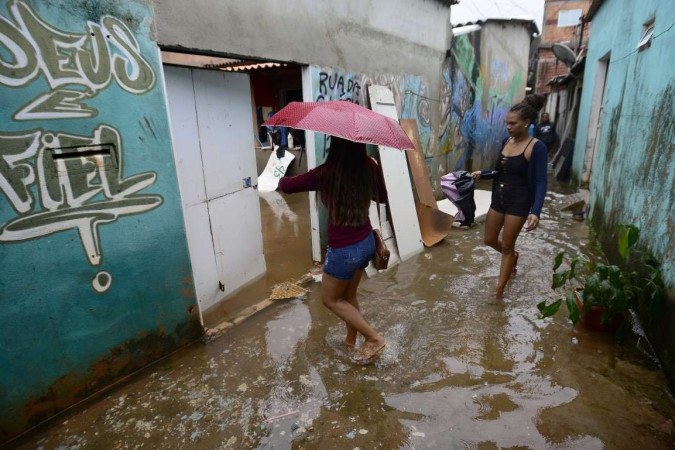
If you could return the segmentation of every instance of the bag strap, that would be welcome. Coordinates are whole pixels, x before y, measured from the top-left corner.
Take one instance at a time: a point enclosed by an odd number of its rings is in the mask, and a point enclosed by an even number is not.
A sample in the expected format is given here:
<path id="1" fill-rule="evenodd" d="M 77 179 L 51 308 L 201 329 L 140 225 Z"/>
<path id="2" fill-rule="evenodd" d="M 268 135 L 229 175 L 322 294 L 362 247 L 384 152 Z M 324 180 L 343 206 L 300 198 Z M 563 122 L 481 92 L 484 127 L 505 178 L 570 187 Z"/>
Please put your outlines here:
<path id="1" fill-rule="evenodd" d="M 381 233 L 382 227 L 381 217 L 380 213 L 379 194 L 379 184 L 380 178 L 379 165 L 377 165 L 376 168 L 374 175 L 375 175 L 374 180 L 374 184 L 376 199 L 375 198 L 377 212 L 378 214 L 378 221 L 380 226 L 379 229 Z"/>

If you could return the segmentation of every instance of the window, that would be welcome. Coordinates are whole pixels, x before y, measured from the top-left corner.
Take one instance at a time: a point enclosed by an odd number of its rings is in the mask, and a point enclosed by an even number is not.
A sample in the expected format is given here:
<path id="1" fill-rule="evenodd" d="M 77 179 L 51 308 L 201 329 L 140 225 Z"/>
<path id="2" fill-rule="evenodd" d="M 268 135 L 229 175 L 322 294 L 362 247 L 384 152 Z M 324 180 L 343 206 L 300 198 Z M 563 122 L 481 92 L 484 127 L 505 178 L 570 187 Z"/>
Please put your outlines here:
<path id="1" fill-rule="evenodd" d="M 640 51 L 647 49 L 651 44 L 655 23 L 654 19 L 649 20 L 651 21 L 646 22 L 643 26 L 643 30 L 640 39 L 636 48 Z"/>
<path id="2" fill-rule="evenodd" d="M 582 9 L 573 9 L 569 10 L 563 10 L 559 11 L 558 16 L 558 21 L 557 25 L 559 28 L 566 27 L 574 26 L 578 25 L 582 13 Z"/>

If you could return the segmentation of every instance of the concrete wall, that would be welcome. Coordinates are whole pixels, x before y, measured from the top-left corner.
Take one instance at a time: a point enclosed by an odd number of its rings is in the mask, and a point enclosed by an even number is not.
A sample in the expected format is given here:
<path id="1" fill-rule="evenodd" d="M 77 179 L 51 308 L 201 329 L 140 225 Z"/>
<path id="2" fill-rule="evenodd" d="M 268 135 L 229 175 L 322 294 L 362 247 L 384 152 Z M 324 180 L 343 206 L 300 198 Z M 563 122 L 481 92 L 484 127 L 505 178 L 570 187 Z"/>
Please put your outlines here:
<path id="1" fill-rule="evenodd" d="M 443 67 L 443 94 L 441 98 L 441 125 L 439 131 L 439 151 L 431 168 L 435 182 L 439 183 L 439 176 L 451 171 L 463 169 L 474 170 L 491 168 L 501 148 L 501 142 L 507 135 L 504 121 L 509 108 L 525 96 L 529 49 L 531 36 L 527 26 L 522 22 L 500 21 L 487 21 L 480 30 L 454 36 L 451 55 Z"/>
<path id="2" fill-rule="evenodd" d="M 595 126 L 590 119 L 597 72 L 604 57 L 609 56 L 609 61 L 604 106 L 601 116 L 602 124 L 594 157 L 590 182 L 591 200 L 590 219 L 607 249 L 611 251 L 612 235 L 611 231 L 616 224 L 634 224 L 641 229 L 640 245 L 652 252 L 662 263 L 662 270 L 666 283 L 671 290 L 671 301 L 661 318 L 661 327 L 666 335 L 659 337 L 662 359 L 670 372 L 671 380 L 675 379 L 675 348 L 673 290 L 675 286 L 675 211 L 673 203 L 675 180 L 675 111 L 673 104 L 675 97 L 675 79 L 669 65 L 675 58 L 674 37 L 675 10 L 669 2 L 650 0 L 636 2 L 629 0 L 606 0 L 594 16 L 585 70 L 573 164 L 573 177 L 580 181 L 584 165 L 589 129 Z M 655 17 L 654 39 L 650 47 L 642 51 L 636 50 L 644 23 Z"/>
<path id="3" fill-rule="evenodd" d="M 290 0 L 282 2 L 271 0 L 197 0 L 188 2 L 176 0 L 153 0 L 157 21 L 158 42 L 165 47 L 296 62 L 333 70 L 346 72 L 370 79 L 400 77 L 404 75 L 414 75 L 426 80 L 429 98 L 437 99 L 439 95 L 441 65 L 451 36 L 449 21 L 450 7 L 436 0 L 372 0 L 318 1 Z M 430 117 L 428 121 L 437 125 L 437 117 Z"/>
<path id="4" fill-rule="evenodd" d="M 122 6 L 109 1 L 69 0 L 67 15 L 60 1 L 27 0 L 4 2 L 0 9 L 0 259 L 0 296 L 3 308 L 0 324 L 0 442 L 42 420 L 117 379 L 195 338 L 200 332 L 170 138 L 158 48 L 151 34 L 152 12 L 144 0 L 129 0 Z"/>

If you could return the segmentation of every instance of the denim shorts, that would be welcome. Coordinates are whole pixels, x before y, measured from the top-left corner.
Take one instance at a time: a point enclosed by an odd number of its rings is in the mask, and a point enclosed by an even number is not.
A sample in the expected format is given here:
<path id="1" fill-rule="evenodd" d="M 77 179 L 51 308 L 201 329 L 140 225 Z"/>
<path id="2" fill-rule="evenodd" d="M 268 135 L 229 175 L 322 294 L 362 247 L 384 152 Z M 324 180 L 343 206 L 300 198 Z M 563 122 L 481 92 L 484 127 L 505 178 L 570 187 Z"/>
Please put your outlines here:
<path id="1" fill-rule="evenodd" d="M 324 272 L 333 277 L 342 280 L 350 280 L 354 275 L 357 270 L 366 268 L 375 253 L 375 243 L 372 231 L 368 236 L 359 242 L 345 247 L 335 248 L 328 247 L 324 265 Z"/>

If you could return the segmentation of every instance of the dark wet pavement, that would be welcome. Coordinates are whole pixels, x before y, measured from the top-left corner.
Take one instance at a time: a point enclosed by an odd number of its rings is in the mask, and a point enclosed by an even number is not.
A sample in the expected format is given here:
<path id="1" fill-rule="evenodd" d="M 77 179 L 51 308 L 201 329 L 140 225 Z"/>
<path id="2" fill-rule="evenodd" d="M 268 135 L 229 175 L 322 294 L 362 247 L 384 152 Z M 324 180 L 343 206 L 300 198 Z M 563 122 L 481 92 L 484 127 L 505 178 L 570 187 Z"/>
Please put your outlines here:
<path id="1" fill-rule="evenodd" d="M 672 448 L 675 442 L 675 406 L 664 378 L 639 332 L 630 334 L 621 345 L 611 336 L 571 326 L 562 313 L 553 319 L 540 320 L 536 305 L 541 300 L 555 298 L 550 286 L 552 258 L 560 249 L 590 251 L 587 225 L 554 212 L 562 196 L 550 193 L 540 228 L 519 238 L 520 270 L 500 302 L 491 297 L 497 280 L 499 255 L 482 244 L 482 224 L 469 230 L 452 229 L 446 240 L 385 273 L 363 281 L 359 293 L 364 316 L 385 335 L 388 345 L 377 363 L 364 367 L 355 365 L 341 344 L 345 332 L 343 324 L 320 304 L 319 284 L 312 284 L 306 300 L 279 301 L 208 344 L 193 345 L 160 362 L 91 405 L 64 416 L 23 442 L 23 448 L 259 448 L 386 449 L 409 448 L 516 448 L 649 449 Z"/>

